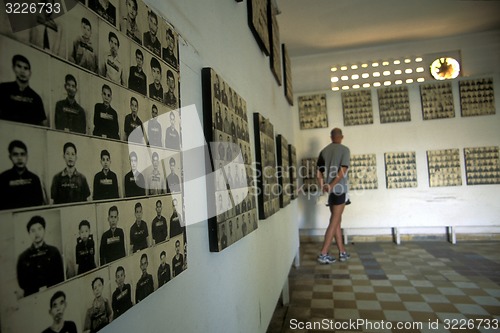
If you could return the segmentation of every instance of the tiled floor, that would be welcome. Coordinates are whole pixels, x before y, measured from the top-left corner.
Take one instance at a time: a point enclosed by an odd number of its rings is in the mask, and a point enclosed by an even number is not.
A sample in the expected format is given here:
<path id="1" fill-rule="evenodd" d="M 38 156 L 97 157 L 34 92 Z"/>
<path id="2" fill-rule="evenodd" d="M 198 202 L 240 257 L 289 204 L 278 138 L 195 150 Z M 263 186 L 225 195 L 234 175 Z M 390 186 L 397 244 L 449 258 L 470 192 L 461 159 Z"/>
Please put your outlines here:
<path id="1" fill-rule="evenodd" d="M 375 243 L 358 243 L 349 245 L 347 249 L 351 254 L 350 260 L 343 263 L 337 262 L 330 265 L 321 265 L 316 262 L 316 257 L 321 245 L 317 243 L 301 243 L 301 267 L 291 269 L 289 276 L 290 304 L 285 307 L 278 304 L 267 333 L 332 331 L 403 332 L 500 332 L 500 242 L 460 242 L 454 245 L 439 241 L 424 241 L 419 242 L 408 242 L 398 245 L 389 242 Z M 398 329 L 398 325 L 407 325 L 405 329 Z"/>

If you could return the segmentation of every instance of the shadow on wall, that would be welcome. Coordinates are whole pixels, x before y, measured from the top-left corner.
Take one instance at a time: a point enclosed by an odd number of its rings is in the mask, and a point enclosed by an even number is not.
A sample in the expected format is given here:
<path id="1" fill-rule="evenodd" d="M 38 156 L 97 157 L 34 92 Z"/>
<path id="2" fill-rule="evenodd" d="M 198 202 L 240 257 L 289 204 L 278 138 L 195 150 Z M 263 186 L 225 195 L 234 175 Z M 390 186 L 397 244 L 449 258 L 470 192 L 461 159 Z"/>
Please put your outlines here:
<path id="1" fill-rule="evenodd" d="M 299 193 L 302 197 L 304 210 L 303 222 L 304 221 L 303 227 L 308 228 L 316 228 L 316 225 L 319 212 L 319 209 L 327 208 L 322 206 L 324 205 L 318 204 L 318 198 L 317 194 L 304 191 Z M 323 148 L 317 138 L 312 138 L 308 144 L 306 151 L 309 152 L 307 156 L 303 156 L 303 158 L 314 158 L 319 156 L 320 150 Z M 299 174 L 302 178 L 305 174 L 305 170 L 302 170 L 300 166 Z"/>

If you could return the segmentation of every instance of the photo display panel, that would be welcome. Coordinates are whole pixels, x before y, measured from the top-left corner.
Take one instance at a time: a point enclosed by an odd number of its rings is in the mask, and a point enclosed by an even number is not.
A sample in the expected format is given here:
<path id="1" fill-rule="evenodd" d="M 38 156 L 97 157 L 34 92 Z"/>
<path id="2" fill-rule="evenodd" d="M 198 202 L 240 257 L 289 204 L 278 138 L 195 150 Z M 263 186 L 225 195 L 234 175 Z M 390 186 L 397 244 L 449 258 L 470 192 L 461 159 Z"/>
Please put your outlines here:
<path id="1" fill-rule="evenodd" d="M 373 110 L 372 105 L 371 90 L 357 90 L 359 91 L 346 92 L 342 92 L 341 95 L 343 108 L 344 120 L 344 125 L 347 126 L 373 124 Z"/>
<path id="2" fill-rule="evenodd" d="M 377 189 L 378 187 L 377 167 L 376 162 L 376 154 L 356 154 L 351 156 L 351 164 L 349 168 L 349 190 L 366 190 Z"/>
<path id="3" fill-rule="evenodd" d="M 298 101 L 299 115 L 300 129 L 328 128 L 327 106 L 326 99 L 326 94 L 316 94 L 318 95 L 299 96 Z"/>
<path id="4" fill-rule="evenodd" d="M 284 80 L 284 94 L 289 104 L 293 106 L 293 84 L 292 75 L 291 62 L 290 58 L 288 54 L 287 48 L 285 44 L 282 44 L 282 50 L 281 48 L 282 56 L 283 70 L 284 76 L 283 74 Z"/>
<path id="5" fill-rule="evenodd" d="M 270 38 L 268 22 L 268 12 L 269 0 L 247 0 L 248 10 L 248 23 L 251 30 L 254 36 L 262 51 L 267 55 L 269 55 L 271 51 Z"/>
<path id="6" fill-rule="evenodd" d="M 462 117 L 488 115 L 492 115 L 496 113 L 494 97 L 494 89 L 493 78 L 480 78 L 482 79 L 463 80 L 459 81 L 460 100 L 461 106 Z"/>
<path id="7" fill-rule="evenodd" d="M 297 199 L 298 195 L 298 178 L 300 174 L 300 171 L 298 167 L 297 160 L 296 147 L 290 144 L 288 145 L 289 151 L 289 162 L 290 182 L 292 187 L 291 198 L 292 200 Z"/>
<path id="8" fill-rule="evenodd" d="M 246 101 L 214 70 L 210 68 L 203 68 L 202 73 L 202 84 L 204 116 L 204 130 L 206 141 L 210 143 L 211 155 L 211 160 L 207 162 L 207 170 L 214 170 L 207 178 L 208 222 L 210 251 L 218 253 L 246 236 L 258 228 L 257 205 L 254 186 L 253 169 Z"/>
<path id="9" fill-rule="evenodd" d="M 318 184 L 316 176 L 317 172 L 317 158 L 303 158 L 302 161 L 301 171 L 302 175 L 302 180 L 303 184 L 301 188 L 306 192 L 319 192 Z"/>
<path id="10" fill-rule="evenodd" d="M 386 170 L 386 185 L 388 189 L 409 188 L 417 187 L 416 152 L 399 152 L 395 153 L 384 153 Z"/>
<path id="11" fill-rule="evenodd" d="M 270 64 L 271 70 L 276 80 L 278 85 L 281 86 L 282 82 L 281 60 L 281 46 L 278 21 L 277 19 L 278 9 L 271 0 L 268 3 L 268 20 L 270 40 L 271 43 L 270 48 Z"/>
<path id="12" fill-rule="evenodd" d="M 481 147 L 465 148 L 464 150 L 466 171 L 467 185 L 479 185 L 500 184 L 500 169 L 499 146 L 493 146 L 491 147 Z"/>
<path id="13" fill-rule="evenodd" d="M 276 136 L 277 160 L 277 171 L 279 187 L 279 198 L 280 208 L 283 208 L 290 204 L 292 193 L 293 188 L 291 184 L 291 178 L 290 171 L 288 141 L 281 135 Z"/>
<path id="14" fill-rule="evenodd" d="M 460 163 L 459 149 L 444 149 L 442 150 L 431 150 L 427 151 L 427 155 L 429 178 L 429 187 L 455 186 L 462 186 L 461 168 Z"/>
<path id="15" fill-rule="evenodd" d="M 0 226 L 2 251 L 0 282 L 0 323 L 2 332 L 43 332 L 62 316 L 68 332 L 99 331 L 155 291 L 187 269 L 187 244 L 184 209 L 179 72 L 178 33 L 157 12 L 138 0 L 110 0 L 106 7 L 99 1 L 66 3 L 57 16 L 32 14 L 25 27 L 13 26 L 4 12 L 0 13 L 0 140 L 4 154 L 0 161 Z M 63 314 L 56 313 L 63 303 Z"/>
<path id="16" fill-rule="evenodd" d="M 257 184 L 259 208 L 259 219 L 266 219 L 275 213 L 279 210 L 279 187 L 277 173 L 277 169 L 274 134 L 274 127 L 269 120 L 265 118 L 259 113 L 254 113 L 254 126 L 256 150 L 257 172 Z"/>
<path id="17" fill-rule="evenodd" d="M 426 120 L 449 118 L 455 118 L 455 113 L 453 99 L 452 85 L 451 82 L 438 82 L 434 83 L 424 84 L 420 85 L 420 90 L 422 105 L 423 119 Z"/>
<path id="18" fill-rule="evenodd" d="M 381 88 L 377 90 L 378 95 L 380 119 L 380 123 L 385 123 L 404 122 L 411 121 L 410 104 L 409 100 L 408 87 L 399 87 Z"/>

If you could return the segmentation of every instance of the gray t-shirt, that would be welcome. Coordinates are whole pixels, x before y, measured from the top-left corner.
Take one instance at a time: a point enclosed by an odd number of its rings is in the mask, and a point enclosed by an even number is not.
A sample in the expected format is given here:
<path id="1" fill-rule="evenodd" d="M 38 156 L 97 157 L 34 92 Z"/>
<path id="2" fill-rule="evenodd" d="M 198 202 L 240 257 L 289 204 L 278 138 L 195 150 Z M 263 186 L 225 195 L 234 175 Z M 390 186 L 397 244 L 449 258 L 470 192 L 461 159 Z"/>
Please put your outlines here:
<path id="1" fill-rule="evenodd" d="M 321 151 L 317 162 L 317 166 L 320 172 L 322 172 L 325 179 L 325 183 L 330 183 L 335 178 L 342 167 L 350 167 L 350 151 L 348 147 L 338 143 L 331 143 Z M 348 193 L 348 179 L 347 175 L 333 188 L 332 193 L 337 194 Z"/>

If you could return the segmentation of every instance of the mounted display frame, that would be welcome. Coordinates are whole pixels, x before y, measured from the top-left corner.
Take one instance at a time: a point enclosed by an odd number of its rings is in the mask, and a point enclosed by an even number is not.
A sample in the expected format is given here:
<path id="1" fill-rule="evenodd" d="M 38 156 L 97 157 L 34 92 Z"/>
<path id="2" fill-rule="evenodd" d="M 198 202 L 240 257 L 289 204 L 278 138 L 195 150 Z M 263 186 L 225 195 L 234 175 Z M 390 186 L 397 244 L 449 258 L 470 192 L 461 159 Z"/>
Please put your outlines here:
<path id="1" fill-rule="evenodd" d="M 313 95 L 299 96 L 298 98 L 299 120 L 301 130 L 305 129 L 328 128 L 328 120 L 327 109 L 326 94 L 317 94 Z"/>
<path id="2" fill-rule="evenodd" d="M 211 150 L 210 159 L 205 161 L 207 170 L 215 170 L 212 174 L 206 178 L 208 217 L 209 247 L 211 252 L 219 252 L 227 248 L 257 229 L 257 213 L 252 166 L 252 159 L 246 104 L 245 100 L 212 68 L 202 68 L 202 85 L 205 141 L 210 142 Z"/>
<path id="3" fill-rule="evenodd" d="M 294 145 L 290 144 L 288 145 L 289 155 L 289 166 L 290 182 L 292 186 L 291 199 L 293 200 L 297 199 L 298 195 L 298 186 L 299 170 L 297 162 L 297 158 L 296 149 Z"/>
<path id="4" fill-rule="evenodd" d="M 278 191 L 279 187 L 277 175 L 277 169 L 274 133 L 274 128 L 270 121 L 258 113 L 254 113 L 254 129 L 256 150 L 257 174 L 256 180 L 258 195 L 259 219 L 266 219 L 277 212 L 280 208 Z"/>
<path id="5" fill-rule="evenodd" d="M 349 190 L 370 190 L 378 188 L 377 165 L 376 160 L 376 154 L 352 154 L 351 157 L 351 164 L 349 168 Z"/>
<path id="6" fill-rule="evenodd" d="M 500 151 L 498 146 L 489 146 L 485 147 L 478 147 L 464 148 L 465 168 L 466 173 L 467 185 L 485 185 L 500 184 Z"/>
<path id="7" fill-rule="evenodd" d="M 486 78 L 463 80 L 459 81 L 461 113 L 462 117 L 493 115 L 496 113 L 494 96 L 494 87 L 493 78 Z"/>
<path id="8" fill-rule="evenodd" d="M 277 17 L 276 18 L 278 9 L 275 6 L 272 1 L 269 1 L 268 10 L 269 35 L 270 37 L 270 65 L 271 71 L 276 80 L 278 85 L 281 86 L 282 84 L 282 74 L 281 63 L 282 59 L 281 54 L 281 47 L 279 27 Z"/>
<path id="9" fill-rule="evenodd" d="M 344 126 L 349 126 L 364 125 L 373 124 L 373 110 L 372 103 L 371 90 L 359 90 L 355 91 L 343 92 L 341 94 L 343 110 L 344 122 Z"/>
<path id="10" fill-rule="evenodd" d="M 381 88 L 377 90 L 379 106 L 380 122 L 384 123 L 407 122 L 411 121 L 410 103 L 409 98 L 408 87 L 404 86 L 395 87 Z"/>
<path id="11" fill-rule="evenodd" d="M 293 106 L 293 83 L 292 78 L 291 63 L 286 46 L 285 44 L 282 44 L 282 56 L 283 70 L 284 76 L 283 74 L 284 82 L 284 94 L 289 104 Z"/>
<path id="12" fill-rule="evenodd" d="M 389 189 L 412 188 L 417 187 L 416 152 L 399 152 L 395 153 L 384 153 L 386 173 L 386 187 Z"/>
<path id="13" fill-rule="evenodd" d="M 459 149 L 443 149 L 441 150 L 427 150 L 427 157 L 429 177 L 429 186 L 432 187 L 455 186 L 462 186 L 461 168 L 460 163 Z"/>
<path id="14" fill-rule="evenodd" d="M 302 183 L 301 190 L 305 192 L 320 193 L 316 176 L 317 170 L 317 158 L 303 158 L 301 161 L 301 172 L 300 172 L 302 179 Z"/>
<path id="15" fill-rule="evenodd" d="M 279 200 L 280 208 L 283 208 L 290 204 L 291 199 L 292 195 L 293 189 L 291 185 L 290 166 L 289 161 L 290 158 L 289 153 L 289 146 L 287 140 L 281 135 L 277 135 L 276 138 L 277 160 L 277 172 L 279 188 Z"/>
<path id="16" fill-rule="evenodd" d="M 248 23 L 249 27 L 253 34 L 259 46 L 265 55 L 269 56 L 271 51 L 271 47 L 269 31 L 268 14 L 268 4 L 269 0 L 247 0 L 248 11 Z"/>
<path id="17" fill-rule="evenodd" d="M 455 113 L 452 86 L 451 82 L 437 82 L 420 85 L 420 92 L 422 104 L 422 111 L 424 120 L 440 119 L 445 118 L 455 118 Z"/>

